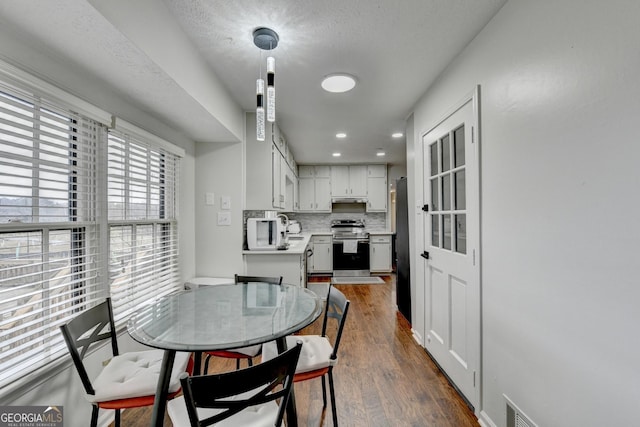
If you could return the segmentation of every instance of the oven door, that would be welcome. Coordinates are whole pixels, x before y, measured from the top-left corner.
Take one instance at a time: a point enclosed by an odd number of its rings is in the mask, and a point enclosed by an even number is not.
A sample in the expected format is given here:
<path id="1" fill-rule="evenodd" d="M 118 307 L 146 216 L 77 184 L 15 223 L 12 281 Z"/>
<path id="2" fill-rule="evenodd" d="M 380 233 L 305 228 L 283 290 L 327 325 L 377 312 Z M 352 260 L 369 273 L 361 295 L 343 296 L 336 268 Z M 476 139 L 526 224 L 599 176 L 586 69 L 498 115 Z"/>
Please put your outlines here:
<path id="1" fill-rule="evenodd" d="M 334 276 L 369 276 L 370 262 L 369 239 L 354 239 L 344 238 L 336 239 L 334 236 L 333 245 L 333 272 Z"/>

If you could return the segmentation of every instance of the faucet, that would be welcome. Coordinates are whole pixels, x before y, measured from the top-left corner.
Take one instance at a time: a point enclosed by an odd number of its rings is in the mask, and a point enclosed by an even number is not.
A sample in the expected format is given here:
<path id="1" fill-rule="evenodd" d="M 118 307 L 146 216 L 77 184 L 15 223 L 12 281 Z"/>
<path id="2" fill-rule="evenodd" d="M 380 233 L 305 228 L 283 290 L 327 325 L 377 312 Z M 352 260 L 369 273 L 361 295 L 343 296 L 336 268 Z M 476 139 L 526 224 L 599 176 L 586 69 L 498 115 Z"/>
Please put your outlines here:
<path id="1" fill-rule="evenodd" d="M 289 219 L 287 215 L 283 214 L 278 214 L 277 217 L 281 217 L 284 218 L 284 230 L 282 233 L 283 240 L 286 242 L 288 239 L 288 231 Z"/>

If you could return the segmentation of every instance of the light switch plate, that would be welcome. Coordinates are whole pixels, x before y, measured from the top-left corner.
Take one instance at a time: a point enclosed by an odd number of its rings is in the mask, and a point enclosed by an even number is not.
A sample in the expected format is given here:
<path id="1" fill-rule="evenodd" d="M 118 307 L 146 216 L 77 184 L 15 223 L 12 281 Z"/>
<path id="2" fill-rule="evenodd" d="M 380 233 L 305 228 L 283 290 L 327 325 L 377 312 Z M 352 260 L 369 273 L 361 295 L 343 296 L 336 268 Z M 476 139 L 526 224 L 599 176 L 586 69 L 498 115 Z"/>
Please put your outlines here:
<path id="1" fill-rule="evenodd" d="M 227 226 L 231 225 L 231 213 L 227 211 L 225 212 L 218 212 L 217 217 L 217 223 L 218 225 Z"/>
<path id="2" fill-rule="evenodd" d="M 215 205 L 215 194 L 213 193 L 205 193 L 205 204 L 208 205 Z"/>
<path id="3" fill-rule="evenodd" d="M 230 210 L 231 206 L 231 200 L 229 196 L 222 196 L 221 199 L 221 209 L 226 210 Z"/>

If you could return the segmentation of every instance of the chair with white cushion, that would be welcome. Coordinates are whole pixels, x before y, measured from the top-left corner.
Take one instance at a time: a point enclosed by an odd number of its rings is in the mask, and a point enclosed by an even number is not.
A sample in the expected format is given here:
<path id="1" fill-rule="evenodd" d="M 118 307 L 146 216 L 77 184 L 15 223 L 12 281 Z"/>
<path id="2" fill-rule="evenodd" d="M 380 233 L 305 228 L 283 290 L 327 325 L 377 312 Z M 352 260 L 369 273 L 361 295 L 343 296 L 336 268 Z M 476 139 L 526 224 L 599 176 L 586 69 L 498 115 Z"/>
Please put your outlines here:
<path id="1" fill-rule="evenodd" d="M 235 359 L 236 361 L 236 369 L 240 369 L 240 360 L 247 360 L 248 366 L 252 366 L 252 359 L 260 354 L 262 348 L 262 344 L 255 345 L 229 350 L 225 350 L 209 351 L 205 352 L 205 360 L 204 373 L 207 373 L 210 359 L 212 356 Z M 276 277 L 243 276 L 235 274 L 234 278 L 235 284 L 243 283 L 260 282 L 264 282 L 275 285 L 281 285 L 283 279 L 282 276 Z"/>
<path id="2" fill-rule="evenodd" d="M 217 427 L 277 427 L 281 425 L 292 387 L 294 375 L 302 344 L 297 342 L 292 348 L 266 362 L 247 368 L 219 374 L 196 376 L 181 375 L 183 395 L 168 403 L 167 410 L 174 427 L 201 427 L 213 425 Z"/>
<path id="3" fill-rule="evenodd" d="M 110 297 L 103 302 L 81 313 L 66 324 L 60 327 L 74 364 L 85 389 L 87 399 L 93 405 L 91 427 L 97 426 L 99 408 L 115 410 L 115 426 L 120 427 L 120 409 L 153 405 L 164 351 L 160 350 L 151 350 L 119 354 L 115 327 Z M 92 345 L 110 339 L 113 357 L 95 378 L 91 380 L 85 367 L 83 359 Z M 193 363 L 189 353 L 176 353 L 169 389 L 169 399 L 175 397 L 180 390 L 179 376 L 186 371 L 192 372 Z"/>
<path id="4" fill-rule="evenodd" d="M 333 369 L 337 362 L 337 354 L 347 315 L 350 301 L 337 289 L 330 285 L 322 328 L 322 335 L 295 335 L 287 337 L 287 346 L 293 345 L 298 341 L 302 341 L 303 345 L 293 382 L 303 381 L 322 377 L 323 403 L 325 409 L 327 404 L 326 395 L 325 375 L 328 375 L 332 408 L 333 426 L 338 427 L 333 376 Z M 274 342 L 263 344 L 262 351 L 262 362 L 269 360 L 277 355 L 277 348 Z M 333 344 L 327 335 L 328 318 L 334 319 L 338 322 Z"/>

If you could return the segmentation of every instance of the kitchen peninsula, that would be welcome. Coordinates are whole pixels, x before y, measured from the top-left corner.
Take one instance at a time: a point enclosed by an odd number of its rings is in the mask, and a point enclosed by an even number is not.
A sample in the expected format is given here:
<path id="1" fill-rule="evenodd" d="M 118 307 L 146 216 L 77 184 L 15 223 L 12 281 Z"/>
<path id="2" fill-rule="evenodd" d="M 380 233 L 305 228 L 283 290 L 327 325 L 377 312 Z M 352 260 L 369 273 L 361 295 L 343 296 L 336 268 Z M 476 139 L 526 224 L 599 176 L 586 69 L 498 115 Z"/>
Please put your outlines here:
<path id="1" fill-rule="evenodd" d="M 310 233 L 302 233 L 295 236 L 290 236 L 288 240 L 288 247 L 283 250 L 246 250 L 242 251 L 245 270 L 247 275 L 268 276 L 282 276 L 285 283 L 306 287 L 307 263 L 309 244 L 312 234 Z"/>

